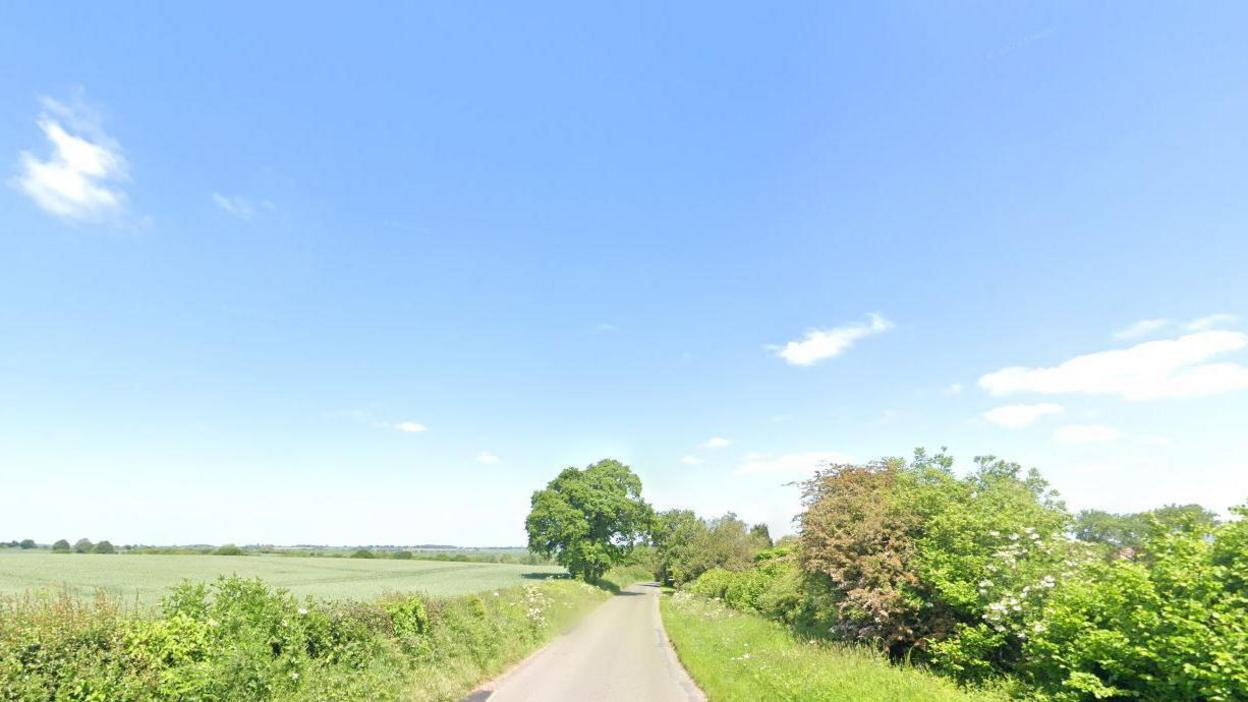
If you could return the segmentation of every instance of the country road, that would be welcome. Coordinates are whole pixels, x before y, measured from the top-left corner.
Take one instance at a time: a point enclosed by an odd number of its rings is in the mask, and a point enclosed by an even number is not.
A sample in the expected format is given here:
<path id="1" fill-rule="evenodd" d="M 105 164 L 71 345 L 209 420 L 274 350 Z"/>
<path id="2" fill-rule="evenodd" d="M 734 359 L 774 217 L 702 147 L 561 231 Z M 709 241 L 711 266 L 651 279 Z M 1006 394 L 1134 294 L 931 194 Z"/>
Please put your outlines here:
<path id="1" fill-rule="evenodd" d="M 702 702 L 705 698 L 680 665 L 663 632 L 658 609 L 658 588 L 652 584 L 630 586 L 594 611 L 574 630 L 546 647 L 504 676 L 478 689 L 464 702 L 639 702 Z"/>

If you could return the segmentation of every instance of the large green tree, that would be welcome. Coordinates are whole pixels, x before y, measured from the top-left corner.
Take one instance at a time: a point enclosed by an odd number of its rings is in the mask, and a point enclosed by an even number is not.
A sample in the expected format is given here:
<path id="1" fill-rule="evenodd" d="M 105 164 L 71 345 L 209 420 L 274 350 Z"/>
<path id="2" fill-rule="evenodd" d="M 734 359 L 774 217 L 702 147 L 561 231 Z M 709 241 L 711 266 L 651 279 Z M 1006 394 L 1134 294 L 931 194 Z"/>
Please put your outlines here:
<path id="1" fill-rule="evenodd" d="M 642 483 L 629 467 L 615 460 L 606 459 L 580 470 L 574 467 L 567 467 L 543 489 L 535 492 L 531 500 L 531 511 L 526 521 L 530 550 L 553 558 L 575 576 L 595 583 L 610 568 L 626 557 L 638 541 L 650 532 L 653 516 L 652 508 L 641 498 Z"/>

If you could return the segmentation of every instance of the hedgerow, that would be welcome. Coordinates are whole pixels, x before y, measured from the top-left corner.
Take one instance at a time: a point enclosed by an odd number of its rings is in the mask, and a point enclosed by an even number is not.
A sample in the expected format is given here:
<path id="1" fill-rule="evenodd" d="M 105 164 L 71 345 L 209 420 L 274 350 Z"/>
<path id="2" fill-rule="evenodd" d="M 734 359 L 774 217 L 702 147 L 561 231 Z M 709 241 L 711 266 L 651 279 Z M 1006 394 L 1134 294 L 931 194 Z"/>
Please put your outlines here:
<path id="1" fill-rule="evenodd" d="M 1200 508 L 1171 508 L 1127 521 L 1148 526 L 1132 532 L 1132 547 L 1113 548 L 1072 538 L 1072 518 L 1038 473 L 991 457 L 980 458 L 969 476 L 957 477 L 949 456 L 918 451 L 914 460 L 827 467 L 804 485 L 806 503 L 795 552 L 762 558 L 749 570 L 710 569 L 687 586 L 688 591 L 787 623 L 804 634 L 874 646 L 966 682 L 1006 681 L 1029 695 L 1065 702 L 1112 699 L 1227 702 L 1248 699 L 1248 519 L 1219 525 Z"/>
<path id="2" fill-rule="evenodd" d="M 527 652 L 561 627 L 586 604 L 605 596 L 605 592 L 566 579 L 479 595 L 435 599 L 399 594 L 372 603 L 302 600 L 258 580 L 228 577 L 206 584 L 185 583 L 171 591 L 156 614 L 128 612 L 106 597 L 87 604 L 67 596 L 32 596 L 0 602 L 0 699 L 9 702 L 254 702 L 268 700 L 325 700 L 456 699 L 471 685 Z"/>

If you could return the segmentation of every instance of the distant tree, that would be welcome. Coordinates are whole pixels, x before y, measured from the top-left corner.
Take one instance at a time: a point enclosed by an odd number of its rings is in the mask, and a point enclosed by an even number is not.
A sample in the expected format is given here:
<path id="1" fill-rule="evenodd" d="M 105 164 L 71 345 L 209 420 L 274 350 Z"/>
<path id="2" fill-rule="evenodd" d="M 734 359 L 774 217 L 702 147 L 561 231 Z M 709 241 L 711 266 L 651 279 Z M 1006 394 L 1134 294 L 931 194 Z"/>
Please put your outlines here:
<path id="1" fill-rule="evenodd" d="M 374 552 L 368 549 L 361 548 L 356 550 L 350 554 L 351 558 L 370 559 L 375 558 Z"/>
<path id="2" fill-rule="evenodd" d="M 597 582 L 607 570 L 624 559 L 640 539 L 651 531 L 653 511 L 641 497 L 642 483 L 629 467 L 617 461 L 606 459 L 580 470 L 573 467 L 566 468 L 543 489 L 535 492 L 531 500 L 531 511 L 526 521 L 530 551 L 552 557 L 572 574 L 589 582 Z"/>
<path id="3" fill-rule="evenodd" d="M 1105 544 L 1115 549 L 1139 549 L 1150 535 L 1180 532 L 1210 534 L 1219 523 L 1216 514 L 1196 504 L 1182 505 L 1169 505 L 1145 512 L 1117 514 L 1098 510 L 1083 510 L 1075 518 L 1074 535 L 1082 541 Z"/>
<path id="4" fill-rule="evenodd" d="M 72 548 L 66 539 L 60 539 L 55 542 L 52 547 L 52 551 L 66 553 L 71 552 Z"/>
<path id="5" fill-rule="evenodd" d="M 103 540 L 94 545 L 93 552 L 100 554 L 111 554 L 116 553 L 116 550 L 112 544 L 107 540 Z"/>
<path id="6" fill-rule="evenodd" d="M 243 550 L 234 544 L 225 544 L 212 551 L 212 555 L 227 556 L 237 556 L 244 555 Z"/>
<path id="7" fill-rule="evenodd" d="M 75 542 L 73 549 L 77 553 L 89 553 L 93 548 L 92 542 L 86 538 L 82 538 Z"/>
<path id="8" fill-rule="evenodd" d="M 399 550 L 394 552 L 392 556 L 394 559 L 405 560 L 411 560 L 414 556 L 412 552 L 407 550 Z"/>
<path id="9" fill-rule="evenodd" d="M 31 539 L 25 539 L 20 542 L 19 547 L 24 550 L 34 549 L 38 546 L 35 541 Z"/>
<path id="10" fill-rule="evenodd" d="M 705 570 L 698 549 L 707 536 L 707 526 L 692 510 L 671 509 L 656 515 L 652 536 L 655 552 L 655 578 L 666 585 L 679 586 L 694 579 Z"/>
<path id="11" fill-rule="evenodd" d="M 760 523 L 753 525 L 750 529 L 750 534 L 759 544 L 761 548 L 771 548 L 774 544 L 770 534 L 769 528 L 766 523 Z"/>

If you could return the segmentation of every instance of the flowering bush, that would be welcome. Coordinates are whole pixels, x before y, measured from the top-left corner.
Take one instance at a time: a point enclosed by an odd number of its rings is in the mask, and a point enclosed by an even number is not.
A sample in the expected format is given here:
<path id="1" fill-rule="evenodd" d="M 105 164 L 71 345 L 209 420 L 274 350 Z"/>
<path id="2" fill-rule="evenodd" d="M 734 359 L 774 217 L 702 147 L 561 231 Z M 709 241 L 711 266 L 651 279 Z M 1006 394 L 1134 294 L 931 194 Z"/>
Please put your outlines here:
<path id="1" fill-rule="evenodd" d="M 1056 700 L 1130 698 L 1160 702 L 1164 700 L 1194 700 L 1227 701 L 1248 699 L 1248 601 L 1233 563 L 1243 564 L 1248 557 L 1242 538 L 1246 525 L 1240 521 L 1220 528 L 1212 542 L 1202 534 L 1187 532 L 1159 534 L 1145 541 L 1142 559 L 1086 562 L 1074 576 L 1063 579 L 1030 623 L 1032 634 L 1023 646 L 1023 667 L 1037 684 L 1053 692 Z"/>

